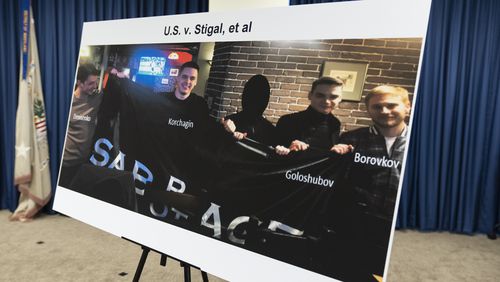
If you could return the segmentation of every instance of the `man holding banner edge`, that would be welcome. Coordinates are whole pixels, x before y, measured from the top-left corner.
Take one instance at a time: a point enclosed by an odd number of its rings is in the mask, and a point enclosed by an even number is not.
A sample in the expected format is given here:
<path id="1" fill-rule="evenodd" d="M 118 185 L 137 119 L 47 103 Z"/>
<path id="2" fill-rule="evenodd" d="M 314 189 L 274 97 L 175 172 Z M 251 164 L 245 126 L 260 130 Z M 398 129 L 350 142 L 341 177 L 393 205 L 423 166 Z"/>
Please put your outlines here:
<path id="1" fill-rule="evenodd" d="M 343 82 L 338 79 L 330 77 L 321 77 L 313 82 L 311 89 L 308 95 L 310 102 L 309 107 L 304 111 L 282 116 L 278 121 L 276 126 L 281 144 L 276 147 L 276 153 L 280 155 L 286 155 L 291 151 L 302 151 L 307 149 L 311 146 L 324 149 L 330 149 L 337 143 L 340 132 L 340 122 L 331 112 L 339 104 L 342 99 L 342 92 Z"/>

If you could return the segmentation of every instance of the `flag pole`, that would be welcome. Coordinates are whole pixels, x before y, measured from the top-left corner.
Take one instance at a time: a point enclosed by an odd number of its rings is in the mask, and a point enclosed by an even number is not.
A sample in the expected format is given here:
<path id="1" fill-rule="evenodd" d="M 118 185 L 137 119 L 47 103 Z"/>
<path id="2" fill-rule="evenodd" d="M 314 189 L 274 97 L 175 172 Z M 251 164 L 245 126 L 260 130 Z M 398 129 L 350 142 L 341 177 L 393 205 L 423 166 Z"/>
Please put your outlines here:
<path id="1" fill-rule="evenodd" d="M 20 192 L 19 205 L 11 216 L 10 220 L 26 221 L 32 219 L 49 201 L 51 197 L 51 184 L 49 166 L 49 157 L 46 120 L 37 46 L 34 23 L 31 11 L 30 0 L 22 0 L 22 46 L 19 83 L 19 92 L 18 107 L 16 115 L 16 133 L 14 183 Z"/>

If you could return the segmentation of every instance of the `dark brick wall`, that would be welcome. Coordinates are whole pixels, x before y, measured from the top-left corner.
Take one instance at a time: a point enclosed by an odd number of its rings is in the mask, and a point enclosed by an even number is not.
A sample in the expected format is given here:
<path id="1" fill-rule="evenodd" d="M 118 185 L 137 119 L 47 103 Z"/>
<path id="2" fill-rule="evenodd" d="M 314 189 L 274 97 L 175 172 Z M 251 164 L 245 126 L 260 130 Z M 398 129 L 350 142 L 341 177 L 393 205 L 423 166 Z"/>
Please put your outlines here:
<path id="1" fill-rule="evenodd" d="M 241 110 L 241 95 L 245 82 L 252 76 L 256 74 L 264 74 L 268 79 L 271 86 L 271 96 L 269 104 L 264 114 L 274 124 L 282 115 L 303 110 L 307 107 L 309 103 L 307 96 L 313 81 L 319 78 L 324 60 L 335 60 L 351 62 L 369 62 L 367 75 L 365 80 L 363 98 L 369 90 L 380 84 L 390 84 L 404 87 L 413 94 L 421 46 L 421 39 L 407 38 L 409 39 L 352 39 L 308 41 L 269 41 L 247 42 L 228 42 L 216 43 L 206 93 L 213 116 L 220 118 Z M 369 125 L 370 120 L 366 112 L 366 108 L 362 98 L 361 102 L 355 102 L 343 101 L 334 112 L 343 124 L 343 131 Z"/>

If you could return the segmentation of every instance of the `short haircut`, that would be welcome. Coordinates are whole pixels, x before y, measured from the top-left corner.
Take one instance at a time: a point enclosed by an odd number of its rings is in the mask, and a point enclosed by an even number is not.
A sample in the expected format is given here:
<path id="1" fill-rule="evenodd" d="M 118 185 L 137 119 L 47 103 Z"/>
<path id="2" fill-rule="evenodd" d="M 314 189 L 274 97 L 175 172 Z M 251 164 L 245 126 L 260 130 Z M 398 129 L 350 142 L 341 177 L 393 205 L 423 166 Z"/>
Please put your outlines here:
<path id="1" fill-rule="evenodd" d="M 181 72 L 186 68 L 191 68 L 196 69 L 199 73 L 199 65 L 195 62 L 193 61 L 189 61 L 189 62 L 184 63 L 181 67 L 179 71 L 179 73 L 183 73 Z"/>
<path id="2" fill-rule="evenodd" d="M 89 76 L 93 75 L 97 76 L 99 73 L 98 71 L 93 64 L 89 63 L 84 63 L 86 64 L 81 64 L 78 69 L 77 76 L 77 81 L 85 82 L 88 78 Z"/>
<path id="3" fill-rule="evenodd" d="M 396 86 L 386 85 L 381 85 L 374 88 L 366 95 L 365 99 L 365 103 L 368 107 L 369 101 L 374 95 L 378 95 L 387 94 L 401 97 L 403 102 L 406 104 L 410 104 L 409 95 L 408 91 L 404 88 Z"/>
<path id="4" fill-rule="evenodd" d="M 343 82 L 339 79 L 331 77 L 325 76 L 323 76 L 316 80 L 312 83 L 311 93 L 313 92 L 318 85 L 320 85 L 324 84 L 330 86 L 343 86 Z"/>

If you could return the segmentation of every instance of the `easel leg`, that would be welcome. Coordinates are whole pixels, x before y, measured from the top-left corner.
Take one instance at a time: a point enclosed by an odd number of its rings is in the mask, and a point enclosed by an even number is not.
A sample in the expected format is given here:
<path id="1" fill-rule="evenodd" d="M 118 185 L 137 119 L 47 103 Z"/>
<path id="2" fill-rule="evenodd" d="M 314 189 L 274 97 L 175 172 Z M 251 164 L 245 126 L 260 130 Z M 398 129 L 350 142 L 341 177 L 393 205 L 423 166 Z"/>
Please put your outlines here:
<path id="1" fill-rule="evenodd" d="M 124 239 L 131 242 L 141 246 L 143 251 L 135 273 L 133 280 L 133 282 L 139 282 L 147 257 L 151 249 L 145 246 L 139 244 L 129 239 L 122 237 Z M 180 266 L 184 268 L 184 282 L 191 282 L 191 270 L 190 272 L 191 265 L 185 262 L 179 260 L 175 258 L 170 257 L 177 260 L 180 262 Z M 166 266 L 167 260 L 168 255 L 162 253 L 158 251 L 153 249 L 153 250 L 161 255 L 160 261 L 160 265 Z M 201 271 L 202 277 L 203 282 L 209 282 L 207 272 Z M 194 267 L 198 269 L 200 268 Z"/>
<path id="2" fill-rule="evenodd" d="M 139 280 L 143 269 L 150 249 L 144 246 L 142 247 L 143 251 L 140 260 L 135 273 L 134 277 L 133 282 L 138 282 Z"/>
<path id="3" fill-rule="evenodd" d="M 167 255 L 163 254 L 161 254 L 160 265 L 162 266 L 166 266 L 167 260 Z"/>
<path id="4" fill-rule="evenodd" d="M 500 229 L 500 223 L 496 224 L 491 232 L 492 233 L 487 234 L 488 238 L 492 240 L 495 240 L 497 237 L 497 233 Z"/>
<path id="5" fill-rule="evenodd" d="M 205 271 L 201 271 L 202 277 L 203 282 L 208 282 L 209 280 L 208 281 L 208 276 L 206 272 Z"/>
<path id="6" fill-rule="evenodd" d="M 182 262 L 181 261 L 181 265 L 184 269 L 184 281 L 187 282 L 191 282 L 191 281 L 190 265 L 189 264 Z"/>

